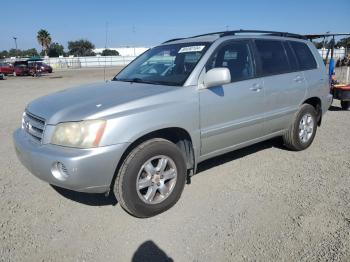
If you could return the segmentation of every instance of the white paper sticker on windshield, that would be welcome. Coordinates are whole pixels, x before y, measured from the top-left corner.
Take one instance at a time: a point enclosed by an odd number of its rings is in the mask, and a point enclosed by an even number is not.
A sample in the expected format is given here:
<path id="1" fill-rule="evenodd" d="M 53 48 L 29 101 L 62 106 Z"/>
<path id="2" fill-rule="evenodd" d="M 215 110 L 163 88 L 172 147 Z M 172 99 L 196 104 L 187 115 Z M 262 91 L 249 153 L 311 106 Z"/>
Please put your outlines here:
<path id="1" fill-rule="evenodd" d="M 198 52 L 202 51 L 205 46 L 201 45 L 203 46 L 194 46 L 182 47 L 178 52 L 178 53 L 193 52 Z"/>

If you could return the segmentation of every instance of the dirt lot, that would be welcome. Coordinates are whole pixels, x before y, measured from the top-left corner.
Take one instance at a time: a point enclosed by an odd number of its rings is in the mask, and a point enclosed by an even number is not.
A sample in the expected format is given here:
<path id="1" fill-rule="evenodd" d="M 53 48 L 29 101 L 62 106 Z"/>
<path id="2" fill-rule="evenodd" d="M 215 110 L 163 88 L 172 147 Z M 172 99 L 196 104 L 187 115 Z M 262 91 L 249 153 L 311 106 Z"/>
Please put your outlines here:
<path id="1" fill-rule="evenodd" d="M 170 258 L 177 261 L 350 261 L 350 112 L 339 111 L 339 103 L 335 102 L 331 110 L 327 113 L 311 147 L 304 152 L 291 152 L 284 149 L 278 138 L 204 162 L 199 167 L 199 172 L 185 189 L 180 201 L 169 211 L 150 219 L 137 219 L 124 212 L 114 199 L 95 194 L 91 195 L 56 189 L 32 176 L 17 160 L 12 143 L 11 133 L 20 125 L 22 111 L 27 103 L 37 97 L 76 85 L 103 80 L 103 69 L 95 70 L 77 70 L 57 72 L 41 78 L 21 77 L 0 81 L 1 120 L 0 131 L 0 260 L 7 261 L 131 261 L 163 261 Z M 119 69 L 107 69 L 107 75 L 110 79 Z"/>

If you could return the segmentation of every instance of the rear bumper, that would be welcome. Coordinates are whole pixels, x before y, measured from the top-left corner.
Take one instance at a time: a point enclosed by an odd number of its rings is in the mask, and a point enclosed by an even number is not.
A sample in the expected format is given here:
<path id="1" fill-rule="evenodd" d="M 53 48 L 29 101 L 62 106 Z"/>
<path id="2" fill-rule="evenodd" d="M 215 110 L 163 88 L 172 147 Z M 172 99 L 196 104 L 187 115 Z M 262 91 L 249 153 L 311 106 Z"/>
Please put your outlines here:
<path id="1" fill-rule="evenodd" d="M 109 191 L 112 180 L 118 163 L 122 155 L 128 144 L 120 144 L 90 149 L 80 149 L 57 146 L 49 144 L 42 145 L 35 142 L 21 129 L 17 129 L 13 134 L 13 137 L 16 153 L 22 164 L 33 174 L 37 177 L 51 184 L 76 191 L 92 193 L 103 193 Z M 65 167 L 65 176 L 54 176 L 55 168 L 58 162 L 62 163 Z"/>

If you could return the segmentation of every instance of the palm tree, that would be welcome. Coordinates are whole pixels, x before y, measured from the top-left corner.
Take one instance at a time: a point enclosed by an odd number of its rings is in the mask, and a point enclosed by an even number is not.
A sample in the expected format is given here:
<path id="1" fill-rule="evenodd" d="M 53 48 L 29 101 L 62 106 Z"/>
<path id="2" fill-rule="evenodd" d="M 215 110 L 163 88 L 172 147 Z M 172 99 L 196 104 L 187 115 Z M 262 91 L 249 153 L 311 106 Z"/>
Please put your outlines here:
<path id="1" fill-rule="evenodd" d="M 38 31 L 37 35 L 37 39 L 38 41 L 45 53 L 45 56 L 47 56 L 47 51 L 51 43 L 51 39 L 52 41 L 50 34 L 47 30 L 42 29 Z"/>

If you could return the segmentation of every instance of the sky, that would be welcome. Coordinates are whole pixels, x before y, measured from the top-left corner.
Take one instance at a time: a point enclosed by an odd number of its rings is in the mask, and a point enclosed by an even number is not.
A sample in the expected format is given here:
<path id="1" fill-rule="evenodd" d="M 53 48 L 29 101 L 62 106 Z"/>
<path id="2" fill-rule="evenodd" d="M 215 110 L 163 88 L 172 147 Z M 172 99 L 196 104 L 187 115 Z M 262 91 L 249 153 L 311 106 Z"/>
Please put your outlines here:
<path id="1" fill-rule="evenodd" d="M 36 48 L 42 50 L 36 39 L 37 32 L 41 29 L 46 29 L 51 35 L 53 42 L 57 42 L 66 47 L 69 40 L 88 39 L 98 48 L 105 47 L 107 33 L 107 47 L 132 46 L 153 46 L 172 38 L 184 37 L 209 32 L 242 29 L 252 29 L 282 31 L 304 34 L 310 33 L 337 32 L 350 32 L 350 25 L 348 21 L 350 10 L 350 0 L 338 0 L 334 1 L 316 0 L 259 0 L 223 1 L 204 0 L 200 1 L 180 0 L 169 1 L 163 0 L 134 1 L 136 0 L 112 1 L 69 0 L 51 1 L 19 0 L 15 1 L 3 1 L 0 6 L 1 25 L 0 30 L 0 50 L 6 50 L 15 47 L 13 36 L 17 37 L 18 49 Z"/>

